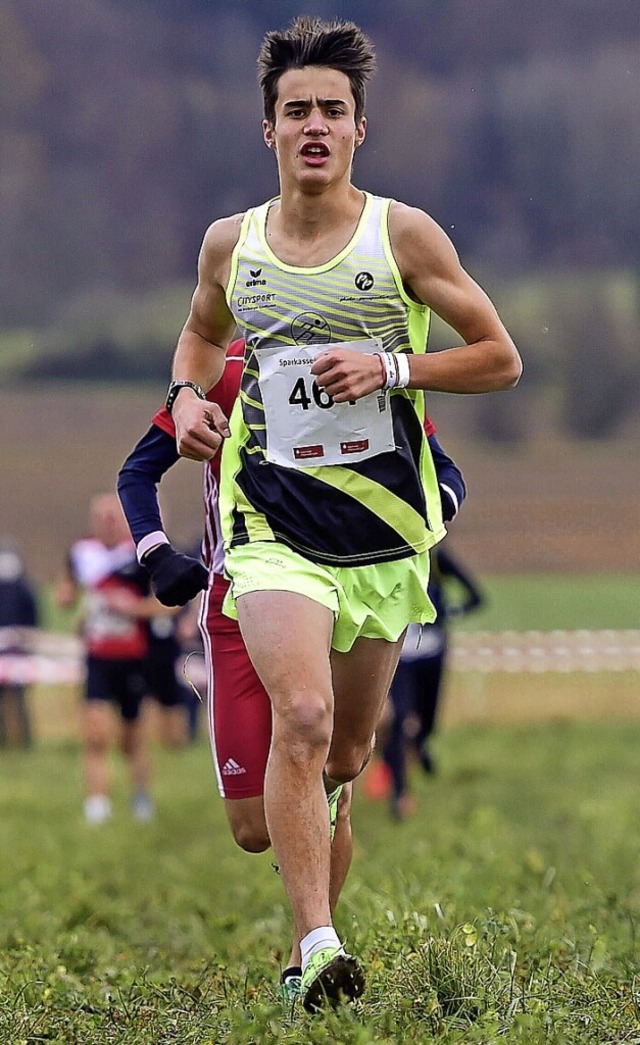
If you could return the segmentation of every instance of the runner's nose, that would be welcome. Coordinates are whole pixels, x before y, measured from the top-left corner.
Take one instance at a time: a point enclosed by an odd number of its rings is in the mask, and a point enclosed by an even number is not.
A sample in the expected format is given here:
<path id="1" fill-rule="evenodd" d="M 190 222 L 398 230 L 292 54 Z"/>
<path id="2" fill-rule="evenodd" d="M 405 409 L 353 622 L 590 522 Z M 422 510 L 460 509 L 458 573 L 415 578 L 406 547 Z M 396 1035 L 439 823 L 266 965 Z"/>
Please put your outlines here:
<path id="1" fill-rule="evenodd" d="M 304 133 L 308 135 L 316 135 L 329 133 L 327 123 L 322 114 L 318 109 L 313 109 L 305 122 Z"/>

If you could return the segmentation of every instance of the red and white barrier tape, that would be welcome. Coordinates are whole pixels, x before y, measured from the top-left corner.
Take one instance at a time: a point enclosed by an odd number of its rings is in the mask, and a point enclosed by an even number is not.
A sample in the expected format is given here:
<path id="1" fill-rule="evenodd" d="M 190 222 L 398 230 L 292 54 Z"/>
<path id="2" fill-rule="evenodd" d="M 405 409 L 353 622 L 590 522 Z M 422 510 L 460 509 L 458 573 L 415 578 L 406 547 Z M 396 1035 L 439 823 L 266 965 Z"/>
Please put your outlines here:
<path id="1" fill-rule="evenodd" d="M 454 672 L 509 673 L 640 672 L 640 630 L 588 630 L 558 631 L 459 632 L 451 635 L 449 667 Z M 73 637 L 49 635 L 40 631 L 38 641 L 30 652 L 0 651 L 0 684 L 28 685 L 33 683 L 78 684 L 84 679 L 85 670 L 81 643 Z M 189 662 L 189 674 L 197 670 L 197 663 Z"/>

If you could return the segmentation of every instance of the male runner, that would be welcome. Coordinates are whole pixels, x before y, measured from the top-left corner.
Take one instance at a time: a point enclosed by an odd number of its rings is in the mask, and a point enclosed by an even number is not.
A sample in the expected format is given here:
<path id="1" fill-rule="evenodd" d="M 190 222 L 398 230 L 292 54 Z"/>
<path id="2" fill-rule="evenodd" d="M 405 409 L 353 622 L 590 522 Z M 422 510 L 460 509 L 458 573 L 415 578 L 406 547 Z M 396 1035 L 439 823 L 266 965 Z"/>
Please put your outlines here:
<path id="1" fill-rule="evenodd" d="M 223 574 L 224 559 L 220 532 L 218 498 L 220 453 L 210 460 L 204 470 L 205 534 L 202 553 L 209 575 L 201 562 L 174 550 L 164 530 L 156 489 L 166 471 L 178 461 L 173 420 L 165 407 L 154 416 L 151 426 L 126 459 L 118 475 L 118 490 L 141 564 L 148 570 L 156 596 L 166 605 L 183 605 L 206 587 L 199 618 L 207 669 L 208 721 L 212 752 L 219 789 L 235 842 L 248 852 L 263 852 L 270 844 L 263 803 L 264 779 L 271 737 L 271 703 L 249 659 L 237 621 L 222 613 L 222 603 L 230 584 Z M 346 785 L 335 804 L 337 818 L 331 850 L 331 906 L 334 910 L 351 861 L 352 849 L 350 816 L 351 788 Z M 467 492 L 459 469 L 440 447 L 433 424 L 427 420 L 426 429 L 436 465 L 444 519 L 453 519 Z M 245 342 L 238 340 L 229 345 L 223 377 L 206 397 L 229 415 L 239 391 Z M 287 966 L 280 977 L 286 999 L 299 994 L 301 974 L 299 940 L 295 937 Z"/>
<path id="2" fill-rule="evenodd" d="M 196 460 L 208 459 L 227 437 L 222 460 L 222 523 L 231 589 L 225 607 L 238 617 L 249 655 L 272 701 L 273 731 L 264 792 L 266 820 L 301 944 L 304 1006 L 313 1012 L 327 1000 L 358 997 L 365 987 L 361 963 L 346 953 L 331 921 L 328 794 L 357 776 L 370 755 L 373 733 L 395 669 L 406 625 L 434 619 L 427 593 L 429 550 L 444 534 L 434 468 L 423 429 L 425 390 L 475 394 L 514 387 L 522 373 L 519 354 L 486 294 L 463 269 L 447 235 L 424 211 L 361 191 L 351 181 L 354 153 L 366 139 L 365 90 L 376 61 L 372 45 L 356 25 L 299 17 L 288 30 L 267 33 L 258 60 L 264 106 L 263 137 L 277 161 L 281 195 L 257 208 L 213 223 L 205 235 L 191 310 L 179 339 L 167 403 L 174 415 L 179 453 Z M 248 343 L 241 393 L 229 423 L 204 397 L 223 373 L 225 348 L 239 327 Z M 425 354 L 429 309 L 433 309 L 458 333 L 463 344 L 435 354 Z"/>
<path id="3" fill-rule="evenodd" d="M 145 669 L 148 646 L 147 620 L 155 613 L 164 611 L 149 591 L 149 578 L 136 561 L 135 551 L 122 510 L 115 493 L 105 492 L 93 496 L 90 505 L 90 534 L 72 543 L 64 569 L 57 579 L 55 594 L 57 604 L 64 609 L 73 608 L 82 600 L 82 629 L 86 658 L 86 675 L 82 713 L 85 791 L 84 816 L 88 823 L 101 824 L 111 818 L 112 810 L 109 752 L 115 708 L 119 729 L 119 746 L 128 767 L 131 783 L 133 816 L 140 821 L 149 821 L 153 815 L 153 804 L 150 795 L 150 766 L 148 745 L 141 723 L 141 706 L 147 690 Z"/>

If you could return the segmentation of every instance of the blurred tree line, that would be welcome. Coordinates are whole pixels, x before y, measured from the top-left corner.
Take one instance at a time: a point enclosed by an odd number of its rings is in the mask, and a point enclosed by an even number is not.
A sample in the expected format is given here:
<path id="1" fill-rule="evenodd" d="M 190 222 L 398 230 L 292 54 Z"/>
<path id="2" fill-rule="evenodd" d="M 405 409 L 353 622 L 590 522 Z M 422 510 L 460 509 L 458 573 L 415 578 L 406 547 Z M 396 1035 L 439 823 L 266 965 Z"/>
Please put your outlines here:
<path id="1" fill-rule="evenodd" d="M 355 183 L 425 208 L 449 231 L 467 266 L 494 296 L 526 359 L 522 396 L 556 395 L 561 424 L 574 435 L 609 435 L 639 404 L 638 331 L 640 316 L 640 197 L 636 183 L 640 160 L 640 5 L 638 0 L 478 0 L 325 0 L 22 0 L 0 0 L 0 374 L 4 379 L 93 377 L 166 378 L 173 345 L 187 310 L 200 240 L 209 221 L 257 202 L 276 190 L 275 168 L 262 143 L 255 60 L 262 33 L 301 12 L 354 18 L 372 35 L 379 53 L 379 73 L 369 92 L 369 138 L 357 161 Z M 481 425 L 494 438 L 516 438 L 525 413 L 490 396 Z"/>

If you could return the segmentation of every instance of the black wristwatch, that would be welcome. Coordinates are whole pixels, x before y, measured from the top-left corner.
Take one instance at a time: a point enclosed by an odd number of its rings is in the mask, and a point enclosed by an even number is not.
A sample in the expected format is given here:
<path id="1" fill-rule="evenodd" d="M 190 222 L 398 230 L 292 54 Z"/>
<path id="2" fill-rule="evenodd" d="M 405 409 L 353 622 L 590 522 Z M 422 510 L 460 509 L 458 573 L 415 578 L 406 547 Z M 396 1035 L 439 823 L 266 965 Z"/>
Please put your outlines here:
<path id="1" fill-rule="evenodd" d="M 171 415 L 175 400 L 179 392 L 183 388 L 191 388 L 201 400 L 206 400 L 206 395 L 201 386 L 192 382 L 185 380 L 177 380 L 171 382 L 169 386 L 165 402 L 166 409 Z"/>

